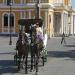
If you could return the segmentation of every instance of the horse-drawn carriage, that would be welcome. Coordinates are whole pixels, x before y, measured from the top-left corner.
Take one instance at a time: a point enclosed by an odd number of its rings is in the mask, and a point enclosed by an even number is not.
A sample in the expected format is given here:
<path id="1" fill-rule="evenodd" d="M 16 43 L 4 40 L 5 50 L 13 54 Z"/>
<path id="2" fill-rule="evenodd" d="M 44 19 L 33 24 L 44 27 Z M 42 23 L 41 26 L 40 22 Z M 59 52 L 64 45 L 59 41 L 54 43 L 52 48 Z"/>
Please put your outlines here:
<path id="1" fill-rule="evenodd" d="M 21 60 L 22 57 L 24 62 L 25 60 L 25 73 L 27 73 L 27 64 L 28 66 L 27 61 L 28 55 L 30 52 L 31 58 L 31 69 L 30 67 L 31 71 L 33 69 L 33 65 L 35 67 L 36 71 L 37 74 L 38 70 L 38 61 L 40 57 L 41 57 L 43 61 L 43 65 L 44 67 L 44 63 L 47 58 L 47 51 L 44 46 L 44 41 L 42 38 L 41 40 L 37 32 L 40 27 L 41 32 L 42 31 L 42 34 L 39 35 L 43 35 L 43 30 L 42 30 L 43 28 L 42 29 L 43 21 L 40 19 L 20 19 L 18 22 L 20 26 L 20 29 L 17 43 L 16 44 L 16 55 L 14 56 L 16 60 L 18 66 L 18 70 L 20 70 L 20 66 Z M 46 38 L 42 36 L 44 39 Z M 37 26 L 39 27 L 39 28 L 38 29 Z M 34 63 L 34 65 L 32 64 Z"/>

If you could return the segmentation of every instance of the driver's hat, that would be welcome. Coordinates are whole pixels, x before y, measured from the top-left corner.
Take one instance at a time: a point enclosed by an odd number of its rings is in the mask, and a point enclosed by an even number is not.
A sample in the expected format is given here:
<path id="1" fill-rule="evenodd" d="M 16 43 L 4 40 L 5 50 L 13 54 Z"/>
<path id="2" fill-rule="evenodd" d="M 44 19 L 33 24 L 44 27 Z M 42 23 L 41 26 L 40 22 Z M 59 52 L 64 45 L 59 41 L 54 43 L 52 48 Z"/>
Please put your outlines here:
<path id="1" fill-rule="evenodd" d="M 37 25 L 39 25 L 38 21 L 36 24 Z"/>

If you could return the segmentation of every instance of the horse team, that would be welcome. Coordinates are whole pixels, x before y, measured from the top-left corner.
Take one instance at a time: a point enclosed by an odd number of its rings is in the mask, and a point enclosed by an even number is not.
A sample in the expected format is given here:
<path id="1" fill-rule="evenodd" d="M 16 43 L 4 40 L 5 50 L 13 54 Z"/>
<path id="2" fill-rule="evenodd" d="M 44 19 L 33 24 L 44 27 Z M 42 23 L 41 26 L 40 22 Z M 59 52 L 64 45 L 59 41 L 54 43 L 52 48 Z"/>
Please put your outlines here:
<path id="1" fill-rule="evenodd" d="M 26 75 L 28 72 L 28 57 L 30 53 L 31 59 L 30 71 L 32 71 L 34 69 L 35 69 L 37 74 L 38 70 L 38 66 L 40 56 L 42 59 L 43 65 L 44 67 L 44 54 L 42 57 L 41 53 L 42 54 L 43 51 L 44 53 L 44 48 L 43 39 L 42 41 L 40 37 L 37 36 L 39 36 L 37 30 L 36 25 L 33 26 L 31 26 L 30 29 L 30 33 L 27 33 L 25 32 L 26 28 L 23 30 L 22 28 L 19 32 L 19 36 L 16 44 L 16 56 L 15 54 L 14 58 L 18 67 L 18 71 L 20 71 L 21 67 L 21 63 L 23 66 L 24 64 L 25 70 Z"/>

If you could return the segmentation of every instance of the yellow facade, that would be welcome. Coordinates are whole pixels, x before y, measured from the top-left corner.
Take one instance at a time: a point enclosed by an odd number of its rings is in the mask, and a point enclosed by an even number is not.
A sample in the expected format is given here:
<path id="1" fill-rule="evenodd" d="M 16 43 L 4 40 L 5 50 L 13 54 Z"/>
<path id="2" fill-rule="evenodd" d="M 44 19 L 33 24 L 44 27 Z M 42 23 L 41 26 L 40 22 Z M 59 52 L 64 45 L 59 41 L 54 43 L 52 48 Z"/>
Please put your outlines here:
<path id="1" fill-rule="evenodd" d="M 70 11 L 69 6 L 71 2 L 71 0 L 62 0 L 58 1 L 59 0 L 45 0 L 45 2 L 42 0 L 41 0 L 40 7 L 40 18 L 42 18 L 43 19 L 45 28 L 49 37 L 56 36 L 54 35 L 62 34 L 64 30 L 66 33 L 66 30 L 68 30 L 67 28 L 65 31 L 64 26 L 66 25 L 63 26 L 62 20 L 64 20 L 64 15 L 65 13 L 68 17 L 69 11 Z M 25 0 L 27 1 L 23 0 L 14 0 L 13 3 L 13 5 L 11 7 L 11 12 L 14 17 L 14 21 L 12 22 L 14 22 L 14 26 L 12 28 L 12 32 L 15 33 L 19 31 L 20 26 L 18 24 L 18 20 L 21 18 L 35 18 L 35 6 L 34 2 L 31 2 L 34 0 Z M 8 20 L 10 19 L 9 15 L 10 17 L 10 6 L 3 5 L 5 6 L 1 8 L 1 5 L 0 8 L 0 24 L 1 22 L 0 27 L 0 32 L 3 32 L 1 33 L 6 32 L 8 33 L 10 29 L 9 30 L 10 27 L 10 25 L 9 20 L 8 22 L 8 26 L 6 26 L 8 27 L 4 26 L 4 14 L 7 14 L 8 16 Z M 0 0 L 0 6 L 3 2 L 3 0 Z M 60 3 L 60 2 L 61 1 L 62 4 L 62 7 Z M 29 6 L 25 4 L 28 3 L 29 5 Z M 66 5 L 67 7 L 67 8 L 63 6 Z M 5 20 L 7 18 L 5 15 Z M 62 23 L 57 23 L 60 21 Z M 19 5 L 16 5 L 17 4 Z M 34 5 L 31 5 L 32 4 Z"/>
<path id="2" fill-rule="evenodd" d="M 64 3 L 67 5 L 72 1 L 70 0 L 64 0 Z"/>
<path id="3" fill-rule="evenodd" d="M 14 0 L 14 3 L 19 4 L 21 0 Z"/>
<path id="4" fill-rule="evenodd" d="M 4 1 L 0 0 L 0 4 L 1 3 Z"/>

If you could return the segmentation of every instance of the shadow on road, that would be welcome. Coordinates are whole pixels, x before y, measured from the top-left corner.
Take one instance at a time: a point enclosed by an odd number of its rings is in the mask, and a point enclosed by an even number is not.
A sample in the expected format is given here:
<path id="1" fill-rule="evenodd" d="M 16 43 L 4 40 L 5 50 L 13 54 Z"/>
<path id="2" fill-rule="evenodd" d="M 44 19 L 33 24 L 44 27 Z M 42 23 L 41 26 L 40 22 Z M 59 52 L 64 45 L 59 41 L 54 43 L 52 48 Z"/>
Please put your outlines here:
<path id="1" fill-rule="evenodd" d="M 75 60 L 74 57 L 75 59 L 75 50 L 71 50 L 67 51 L 48 51 L 48 56 L 50 57 L 54 57 L 58 58 L 67 57 L 71 58 Z"/>
<path id="2" fill-rule="evenodd" d="M 64 45 L 64 47 L 75 47 L 74 43 L 73 45 Z"/>
<path id="3" fill-rule="evenodd" d="M 13 60 L 0 60 L 0 75 L 7 73 L 13 74 L 11 73 L 16 73 L 16 68 L 14 67 L 15 65 Z"/>
<path id="4" fill-rule="evenodd" d="M 9 54 L 14 55 L 15 55 L 15 52 L 2 52 L 4 53 L 0 53 L 0 55 L 9 55 L 7 54 L 11 55 Z"/>

